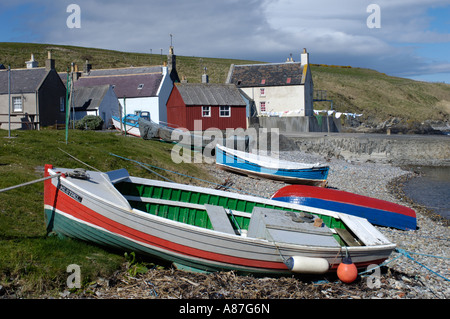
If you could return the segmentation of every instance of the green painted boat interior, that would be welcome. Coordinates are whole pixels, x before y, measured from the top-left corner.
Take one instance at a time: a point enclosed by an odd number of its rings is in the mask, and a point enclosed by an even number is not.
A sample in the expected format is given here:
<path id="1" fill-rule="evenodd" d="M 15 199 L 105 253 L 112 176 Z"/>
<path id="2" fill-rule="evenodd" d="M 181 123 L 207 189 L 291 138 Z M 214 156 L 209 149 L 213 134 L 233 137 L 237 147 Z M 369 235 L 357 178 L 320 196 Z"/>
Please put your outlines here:
<path id="1" fill-rule="evenodd" d="M 300 210 L 290 209 L 273 205 L 212 194 L 188 190 L 152 185 L 146 185 L 127 182 L 120 182 L 114 185 L 120 193 L 125 196 L 132 196 L 157 199 L 196 204 L 202 205 L 207 204 L 221 206 L 232 211 L 236 211 L 252 213 L 254 207 L 260 207 L 297 212 L 304 212 Z M 128 200 L 132 208 L 152 214 L 161 217 L 176 221 L 209 229 L 213 229 L 206 210 L 180 206 L 146 202 L 137 200 Z M 333 229 L 339 228 L 349 231 L 343 222 L 330 216 L 316 214 L 312 214 L 322 219 L 326 226 Z M 228 214 L 231 224 L 237 229 L 248 229 L 250 218 L 247 217 Z M 337 234 L 333 234 L 335 238 L 340 245 L 345 246 L 345 241 Z"/>

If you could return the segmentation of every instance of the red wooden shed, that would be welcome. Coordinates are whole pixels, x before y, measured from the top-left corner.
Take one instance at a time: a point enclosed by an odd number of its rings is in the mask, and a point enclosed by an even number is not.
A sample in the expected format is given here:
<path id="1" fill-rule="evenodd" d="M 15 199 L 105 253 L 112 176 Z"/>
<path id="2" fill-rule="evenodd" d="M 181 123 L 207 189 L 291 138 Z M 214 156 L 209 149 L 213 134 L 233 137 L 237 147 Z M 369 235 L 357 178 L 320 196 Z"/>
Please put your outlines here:
<path id="1" fill-rule="evenodd" d="M 241 128 L 247 129 L 246 110 L 246 104 L 237 87 L 233 84 L 191 83 L 176 83 L 167 102 L 167 122 L 173 126 L 185 128 L 191 131 L 199 129 L 193 125 L 195 120 L 201 120 L 201 129 L 216 128 L 221 130 Z"/>

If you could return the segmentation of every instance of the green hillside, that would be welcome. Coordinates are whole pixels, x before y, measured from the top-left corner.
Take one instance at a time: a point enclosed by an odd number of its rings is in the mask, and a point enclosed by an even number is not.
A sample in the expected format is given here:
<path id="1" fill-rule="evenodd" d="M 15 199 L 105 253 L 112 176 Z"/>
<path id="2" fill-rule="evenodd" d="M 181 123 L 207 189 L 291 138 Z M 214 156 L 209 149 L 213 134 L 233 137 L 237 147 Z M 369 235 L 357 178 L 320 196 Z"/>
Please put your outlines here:
<path id="1" fill-rule="evenodd" d="M 314 85 L 315 90 L 326 90 L 328 99 L 332 99 L 334 108 L 339 111 L 360 113 L 364 114 L 363 120 L 383 121 L 398 117 L 409 123 L 427 120 L 448 121 L 450 114 L 450 85 L 442 83 L 430 83 L 389 76 L 374 70 L 359 68 L 332 66 L 322 64 L 312 66 Z M 159 65 L 167 60 L 167 50 L 162 54 L 131 53 L 101 49 L 45 44 L 17 43 L 0 43 L 0 63 L 16 68 L 25 67 L 25 63 L 33 53 L 40 66 L 44 65 L 48 50 L 52 50 L 52 56 L 56 61 L 57 71 L 65 72 L 72 62 L 76 63 L 82 68 L 87 58 L 95 69 L 150 65 Z M 186 76 L 189 82 L 200 82 L 204 67 L 207 67 L 210 83 L 224 83 L 231 63 L 240 64 L 259 63 L 255 61 L 183 56 L 175 49 L 177 56 L 177 69 L 180 77 Z M 331 107 L 329 102 L 319 102 L 315 104 L 315 109 L 323 109 Z"/>

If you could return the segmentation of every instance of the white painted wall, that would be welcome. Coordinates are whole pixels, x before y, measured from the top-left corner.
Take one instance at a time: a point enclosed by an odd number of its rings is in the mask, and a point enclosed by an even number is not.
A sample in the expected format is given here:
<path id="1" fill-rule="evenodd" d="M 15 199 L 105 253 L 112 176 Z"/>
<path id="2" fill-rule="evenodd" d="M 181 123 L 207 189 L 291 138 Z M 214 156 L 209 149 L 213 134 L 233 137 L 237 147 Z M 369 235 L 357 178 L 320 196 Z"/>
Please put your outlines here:
<path id="1" fill-rule="evenodd" d="M 157 97 L 151 97 L 126 98 L 125 103 L 123 98 L 120 98 L 119 101 L 122 107 L 122 111 L 123 117 L 125 112 L 124 109 L 126 106 L 126 114 L 134 114 L 139 111 L 146 111 L 150 112 L 151 120 L 159 124 L 160 121 L 167 122 L 167 109 L 166 104 L 171 92 L 173 87 L 173 83 L 167 70 L 167 67 L 163 67 L 163 78 L 157 92 Z"/>
<path id="2" fill-rule="evenodd" d="M 261 87 L 251 88 L 241 88 L 247 95 L 255 101 L 255 104 L 258 111 L 258 115 L 264 115 L 265 113 L 261 113 L 260 106 L 260 102 L 266 102 L 266 113 L 277 112 L 286 116 L 305 116 L 305 107 L 304 103 L 305 99 L 304 85 L 291 85 L 289 86 L 274 86 L 264 87 L 264 95 L 261 95 L 260 91 Z"/>

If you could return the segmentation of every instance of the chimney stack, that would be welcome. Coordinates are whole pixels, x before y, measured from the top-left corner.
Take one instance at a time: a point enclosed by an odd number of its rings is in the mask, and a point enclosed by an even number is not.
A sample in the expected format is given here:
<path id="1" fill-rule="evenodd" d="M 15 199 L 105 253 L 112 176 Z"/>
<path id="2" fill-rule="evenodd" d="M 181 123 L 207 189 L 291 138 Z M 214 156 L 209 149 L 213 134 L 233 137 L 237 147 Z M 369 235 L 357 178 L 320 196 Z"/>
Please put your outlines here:
<path id="1" fill-rule="evenodd" d="M 302 66 L 305 65 L 309 64 L 309 53 L 307 53 L 306 48 L 304 48 L 302 53 L 301 54 L 301 64 Z"/>
<path id="2" fill-rule="evenodd" d="M 180 81 L 176 68 L 176 55 L 174 55 L 173 45 L 172 47 L 171 45 L 169 49 L 169 53 L 167 56 L 167 60 L 168 72 L 173 82 L 180 82 Z"/>
<path id="3" fill-rule="evenodd" d="M 30 61 L 26 61 L 25 64 L 26 62 L 27 69 L 36 68 L 38 67 L 38 63 L 34 58 L 34 54 L 31 54 L 31 58 Z"/>
<path id="4" fill-rule="evenodd" d="M 51 51 L 48 51 L 48 57 L 45 62 L 45 67 L 47 71 L 54 70 L 55 68 L 55 61 L 56 60 L 52 59 L 52 56 Z"/>
<path id="5" fill-rule="evenodd" d="M 207 68 L 205 66 L 204 69 L 204 74 L 202 76 L 202 83 L 209 83 L 209 77 L 206 72 Z"/>
<path id="6" fill-rule="evenodd" d="M 89 63 L 89 59 L 88 61 L 87 58 L 84 66 L 84 73 L 87 74 L 89 73 L 92 67 L 92 64 Z"/>

